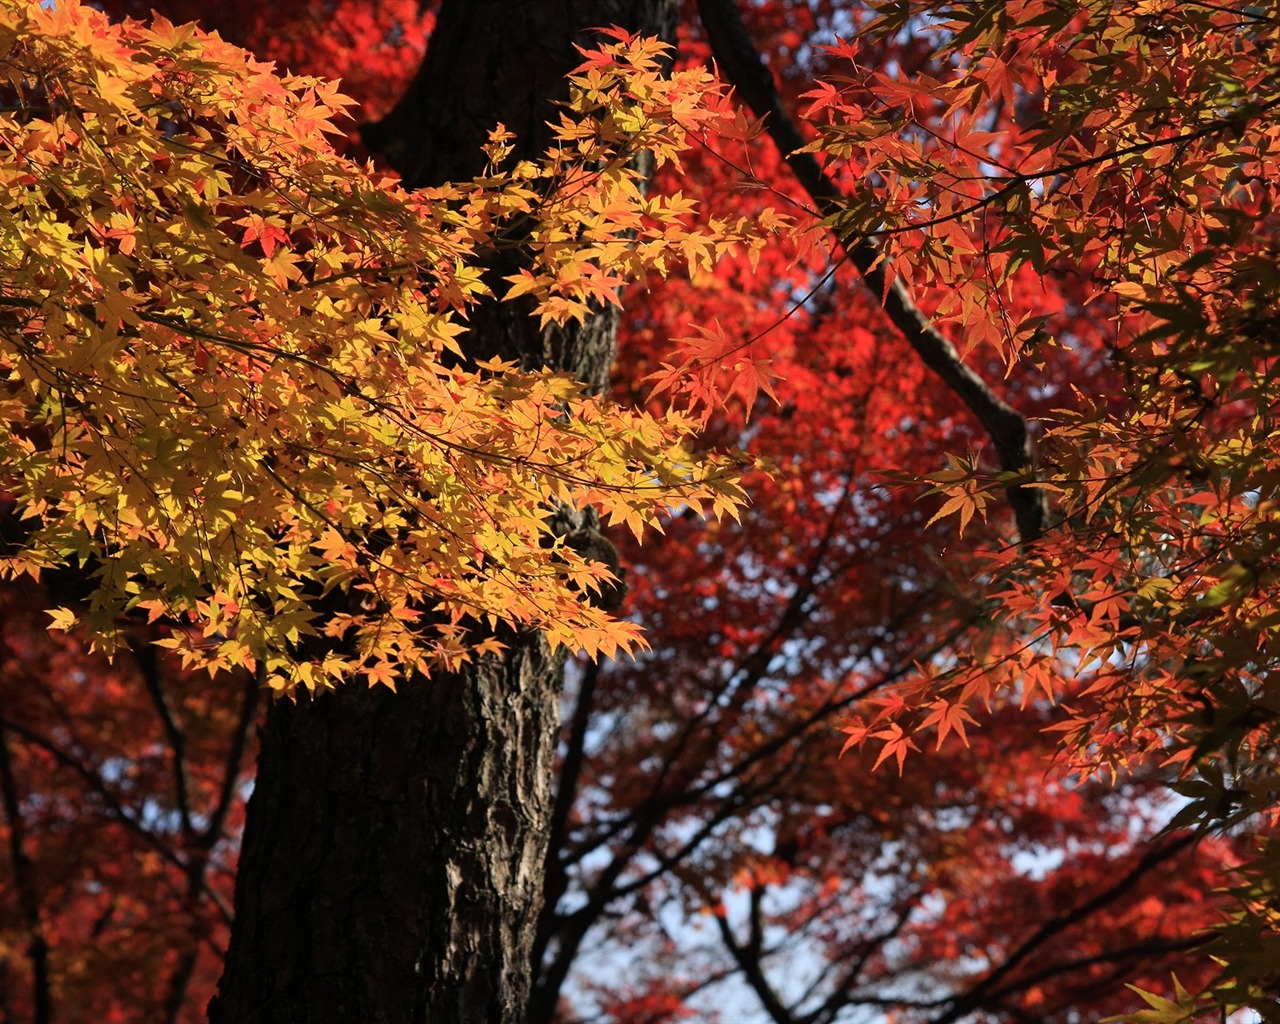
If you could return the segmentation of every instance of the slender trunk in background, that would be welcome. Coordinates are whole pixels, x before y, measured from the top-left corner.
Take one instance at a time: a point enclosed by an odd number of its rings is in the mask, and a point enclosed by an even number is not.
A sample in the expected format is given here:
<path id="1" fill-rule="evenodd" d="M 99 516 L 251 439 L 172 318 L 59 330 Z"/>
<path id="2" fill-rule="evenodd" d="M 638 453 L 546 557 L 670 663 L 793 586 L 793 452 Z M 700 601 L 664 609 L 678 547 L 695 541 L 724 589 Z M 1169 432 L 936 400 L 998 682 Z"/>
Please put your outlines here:
<path id="1" fill-rule="evenodd" d="M 314 700 L 276 703 L 262 732 L 257 780 L 248 810 L 235 896 L 235 922 L 218 995 L 208 1009 L 212 1024 L 513 1024 L 523 1021 L 532 971 L 530 954 L 541 901 L 563 662 L 537 637 L 511 638 L 506 656 L 487 658 L 463 672 L 404 682 L 399 693 L 353 685 Z M 521 156 L 541 153 L 556 100 L 565 95 L 564 75 L 581 60 L 572 44 L 590 42 L 589 28 L 613 25 L 670 38 L 676 18 L 675 0 L 445 0 L 422 67 L 400 104 L 384 121 L 365 130 L 369 145 L 385 153 L 411 188 L 471 177 L 484 166 L 479 148 L 497 121 L 518 134 Z M 573 331 L 541 331 L 524 310 L 510 304 L 482 308 L 471 318 L 470 353 L 569 370 L 598 390 L 605 386 L 614 348 L 615 315 L 601 314 Z"/>

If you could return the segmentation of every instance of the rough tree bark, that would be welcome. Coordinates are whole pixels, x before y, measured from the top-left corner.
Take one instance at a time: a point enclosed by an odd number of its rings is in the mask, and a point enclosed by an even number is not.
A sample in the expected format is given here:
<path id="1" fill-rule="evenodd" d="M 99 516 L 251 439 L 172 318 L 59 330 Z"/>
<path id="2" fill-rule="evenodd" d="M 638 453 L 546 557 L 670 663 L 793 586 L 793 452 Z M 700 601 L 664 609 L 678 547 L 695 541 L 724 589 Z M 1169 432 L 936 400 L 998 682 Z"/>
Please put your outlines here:
<path id="1" fill-rule="evenodd" d="M 530 955 L 541 902 L 562 667 L 538 636 L 512 638 L 506 657 L 486 659 L 465 672 L 404 683 L 398 694 L 352 686 L 310 701 L 276 703 L 262 732 L 257 781 L 249 804 L 235 897 L 235 922 L 218 995 L 208 1009 L 212 1024 L 514 1024 L 523 1019 L 532 971 Z M 564 94 L 564 74 L 581 61 L 572 44 L 589 42 L 589 28 L 613 24 L 669 37 L 677 17 L 675 0 L 444 0 L 425 61 L 406 95 L 387 119 L 366 129 L 367 141 L 386 154 L 411 188 L 471 176 L 483 166 L 478 147 L 498 120 L 517 133 L 523 153 L 541 152 L 554 100 Z M 480 310 L 472 319 L 471 352 L 571 370 L 594 387 L 604 388 L 613 353 L 615 317 L 604 314 L 572 332 L 541 331 L 523 311 L 508 305 Z M 590 514 L 567 513 L 566 529 L 590 528 Z"/>

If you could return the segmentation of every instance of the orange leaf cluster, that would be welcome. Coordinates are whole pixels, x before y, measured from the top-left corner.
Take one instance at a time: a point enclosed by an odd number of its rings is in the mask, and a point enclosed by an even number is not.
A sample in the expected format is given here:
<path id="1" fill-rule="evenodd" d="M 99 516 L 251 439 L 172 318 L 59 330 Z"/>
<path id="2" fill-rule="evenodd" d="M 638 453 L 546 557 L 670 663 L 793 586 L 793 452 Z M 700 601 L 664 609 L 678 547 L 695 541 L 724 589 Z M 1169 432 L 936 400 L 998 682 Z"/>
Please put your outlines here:
<path id="1" fill-rule="evenodd" d="M 581 598 L 612 580 L 608 567 L 585 558 L 555 534 L 557 509 L 595 504 L 605 519 L 641 531 L 672 505 L 731 513 L 741 500 L 734 459 L 690 452 L 691 419 L 620 409 L 557 373 L 527 373 L 495 361 L 470 369 L 456 365 L 468 307 L 484 297 L 483 258 L 521 222 L 532 237 L 532 270 L 505 297 L 531 292 L 544 323 L 584 318 L 631 276 L 688 260 L 704 265 L 751 232 L 687 229 L 688 203 L 644 197 L 633 164 L 640 153 L 676 160 L 689 129 L 712 130 L 724 101 L 704 71 L 670 83 L 659 76 L 657 44 L 625 36 L 586 56 L 552 156 L 502 170 L 501 132 L 490 147 L 496 169 L 483 179 L 411 194 L 333 152 L 334 120 L 348 103 L 331 83 L 277 74 L 245 53 L 189 26 L 113 24 L 74 1 L 49 7 L 8 0 L 1 7 L 0 85 L 8 99 L 0 124 L 1 376 L 3 491 L 29 529 L 0 562 L 7 579 L 74 563 L 93 579 L 84 607 L 55 613 L 55 627 L 84 623 L 105 647 L 134 610 L 172 625 L 166 644 L 203 669 L 258 668 L 276 690 L 324 688 L 357 675 L 381 685 L 494 650 L 497 624 L 543 630 L 549 644 L 609 655 L 641 644 L 638 630 Z M 347 643 L 309 656 L 307 638 L 321 632 Z M 319 617 L 317 601 L 345 594 L 345 610 Z"/>

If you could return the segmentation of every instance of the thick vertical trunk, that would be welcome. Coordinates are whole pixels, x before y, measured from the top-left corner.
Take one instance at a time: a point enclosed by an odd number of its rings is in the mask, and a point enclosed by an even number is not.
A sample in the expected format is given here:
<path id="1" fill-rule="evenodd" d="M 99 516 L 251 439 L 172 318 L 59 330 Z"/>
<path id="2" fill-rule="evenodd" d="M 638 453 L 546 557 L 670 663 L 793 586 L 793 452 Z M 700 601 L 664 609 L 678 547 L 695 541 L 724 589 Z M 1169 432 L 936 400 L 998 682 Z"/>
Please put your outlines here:
<path id="1" fill-rule="evenodd" d="M 312 701 L 276 704 L 267 717 L 237 878 L 235 923 L 218 996 L 209 1008 L 212 1024 L 516 1024 L 524 1015 L 532 970 L 530 952 L 541 901 L 562 664 L 538 637 L 511 638 L 506 656 L 486 659 L 462 673 L 404 682 L 398 694 L 352 686 Z M 384 150 L 412 187 L 471 176 L 480 168 L 479 147 L 498 120 L 519 134 L 524 152 L 540 152 L 566 72 L 580 60 L 571 44 L 586 42 L 589 27 L 618 24 L 650 34 L 671 34 L 675 0 L 445 0 L 424 66 L 395 112 L 367 133 L 371 146 Z M 471 352 L 571 370 L 596 388 L 604 386 L 613 351 L 613 320 L 605 315 L 572 332 L 540 332 L 532 319 L 512 306 L 490 306 L 472 318 Z"/>
<path id="2" fill-rule="evenodd" d="M 398 695 L 354 686 L 311 703 L 277 704 L 268 715 L 237 884 L 235 928 L 213 1020 L 223 1023 L 359 1021 L 363 1024 L 510 1022 L 522 1020 L 529 976 L 527 923 L 539 909 L 559 666 L 531 643 L 467 672 L 404 685 Z"/>

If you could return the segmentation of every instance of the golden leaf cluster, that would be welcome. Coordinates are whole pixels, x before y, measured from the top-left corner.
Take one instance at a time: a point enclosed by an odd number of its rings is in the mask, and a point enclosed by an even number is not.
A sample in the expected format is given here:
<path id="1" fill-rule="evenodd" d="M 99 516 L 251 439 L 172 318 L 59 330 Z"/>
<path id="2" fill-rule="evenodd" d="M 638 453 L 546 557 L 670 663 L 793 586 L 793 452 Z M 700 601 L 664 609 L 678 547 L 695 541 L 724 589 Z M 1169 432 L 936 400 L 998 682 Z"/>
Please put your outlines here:
<path id="1" fill-rule="evenodd" d="M 324 688 L 357 676 L 383 685 L 499 649 L 502 630 L 543 630 L 549 643 L 607 655 L 642 643 L 636 628 L 582 599 L 611 579 L 607 566 L 582 558 L 550 529 L 557 508 L 595 503 L 604 518 L 641 531 L 672 505 L 731 512 L 741 500 L 733 459 L 693 455 L 688 420 L 620 409 L 563 375 L 461 359 L 469 308 L 486 297 L 484 258 L 521 222 L 532 268 L 504 299 L 529 291 L 544 323 L 587 317 L 628 275 L 711 258 L 733 239 L 690 230 L 679 202 L 644 197 L 634 164 L 641 150 L 672 160 L 685 142 L 679 124 L 712 121 L 719 94 L 707 85 L 708 113 L 659 85 L 654 44 L 621 36 L 587 60 L 552 157 L 501 169 L 501 132 L 490 149 L 496 163 L 484 179 L 408 194 L 386 177 L 336 154 L 329 140 L 347 102 L 329 82 L 281 75 L 213 35 L 167 23 L 113 25 L 87 5 L 2 0 L 0 11 L 0 435 L 0 510 L 19 527 L 0 554 L 3 578 L 72 567 L 90 580 L 82 601 L 55 614 L 54 626 L 84 625 L 107 647 L 123 622 L 141 617 L 169 626 L 164 643 L 211 672 L 245 665 L 281 691 Z"/>

